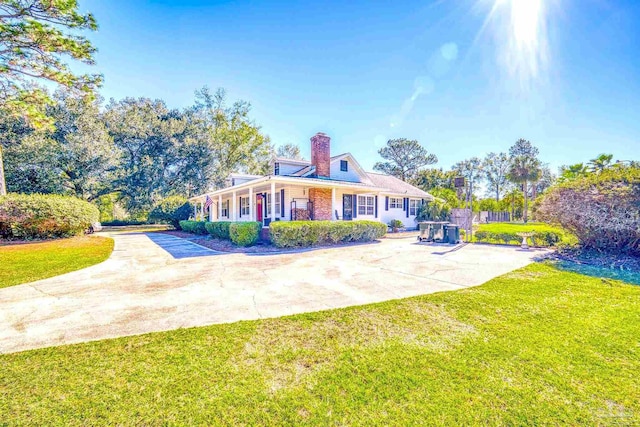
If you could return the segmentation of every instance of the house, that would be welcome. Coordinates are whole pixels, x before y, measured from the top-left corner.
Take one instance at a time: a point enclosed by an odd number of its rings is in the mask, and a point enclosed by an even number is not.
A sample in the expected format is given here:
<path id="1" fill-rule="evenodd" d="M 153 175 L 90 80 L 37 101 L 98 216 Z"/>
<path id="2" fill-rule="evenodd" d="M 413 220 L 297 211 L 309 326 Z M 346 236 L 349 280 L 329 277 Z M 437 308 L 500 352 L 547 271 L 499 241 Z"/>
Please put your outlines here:
<path id="1" fill-rule="evenodd" d="M 433 196 L 401 180 L 385 174 L 366 172 L 349 152 L 332 157 L 330 151 L 330 137 L 321 132 L 311 137 L 311 161 L 273 158 L 270 164 L 270 175 L 230 174 L 225 188 L 192 197 L 190 201 L 196 205 L 194 215 L 204 217 L 208 215 L 209 221 L 260 221 L 265 228 L 273 221 L 310 220 L 377 220 L 388 224 L 393 219 L 400 220 L 407 227 L 415 226 L 415 218 L 421 204 L 434 200 Z M 205 204 L 207 195 L 213 202 L 205 213 Z"/>

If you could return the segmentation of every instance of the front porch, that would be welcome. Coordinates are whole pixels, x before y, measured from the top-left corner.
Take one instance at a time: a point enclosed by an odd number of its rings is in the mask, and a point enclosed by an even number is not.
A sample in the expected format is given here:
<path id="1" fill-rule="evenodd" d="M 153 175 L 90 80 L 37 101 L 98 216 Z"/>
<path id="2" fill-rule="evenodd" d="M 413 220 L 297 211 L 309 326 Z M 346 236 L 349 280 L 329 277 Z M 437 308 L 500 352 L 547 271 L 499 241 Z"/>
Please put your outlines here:
<path id="1" fill-rule="evenodd" d="M 384 201 L 371 187 L 360 188 L 326 182 L 305 184 L 279 182 L 275 180 L 267 180 L 253 184 L 249 183 L 213 192 L 208 195 L 212 202 L 209 209 L 205 209 L 207 194 L 194 198 L 194 218 L 212 221 L 259 221 L 267 228 L 272 221 L 319 220 L 331 220 L 376 219 Z"/>

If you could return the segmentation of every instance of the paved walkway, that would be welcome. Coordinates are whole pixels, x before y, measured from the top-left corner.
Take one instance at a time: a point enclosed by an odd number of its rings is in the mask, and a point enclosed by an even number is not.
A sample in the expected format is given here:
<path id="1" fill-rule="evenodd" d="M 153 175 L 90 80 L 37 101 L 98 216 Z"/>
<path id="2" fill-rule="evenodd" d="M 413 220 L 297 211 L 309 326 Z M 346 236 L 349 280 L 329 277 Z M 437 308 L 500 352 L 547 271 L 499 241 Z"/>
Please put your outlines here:
<path id="1" fill-rule="evenodd" d="M 541 252 L 529 252 L 510 247 L 472 245 L 456 248 L 418 244 L 413 239 L 386 239 L 379 243 L 317 250 L 300 253 L 258 256 L 215 252 L 170 235 L 131 233 L 111 235 L 115 241 L 114 254 L 104 263 L 64 275 L 27 284 L 0 289 L 0 353 L 188 327 L 280 316 L 370 303 L 474 286 L 527 264 Z"/>

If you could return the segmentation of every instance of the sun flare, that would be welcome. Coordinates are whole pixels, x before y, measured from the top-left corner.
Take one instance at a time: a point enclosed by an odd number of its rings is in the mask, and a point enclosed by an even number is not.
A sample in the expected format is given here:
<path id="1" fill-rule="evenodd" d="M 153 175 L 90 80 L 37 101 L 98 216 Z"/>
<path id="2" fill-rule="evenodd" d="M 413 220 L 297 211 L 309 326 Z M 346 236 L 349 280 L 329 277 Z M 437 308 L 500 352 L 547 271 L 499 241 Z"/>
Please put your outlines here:
<path id="1" fill-rule="evenodd" d="M 501 67 L 507 71 L 511 77 L 518 79 L 521 85 L 528 87 L 536 80 L 540 79 L 546 70 L 549 60 L 547 23 L 549 15 L 549 0 L 494 0 L 487 20 L 487 24 L 494 34 L 498 46 L 498 57 Z"/>

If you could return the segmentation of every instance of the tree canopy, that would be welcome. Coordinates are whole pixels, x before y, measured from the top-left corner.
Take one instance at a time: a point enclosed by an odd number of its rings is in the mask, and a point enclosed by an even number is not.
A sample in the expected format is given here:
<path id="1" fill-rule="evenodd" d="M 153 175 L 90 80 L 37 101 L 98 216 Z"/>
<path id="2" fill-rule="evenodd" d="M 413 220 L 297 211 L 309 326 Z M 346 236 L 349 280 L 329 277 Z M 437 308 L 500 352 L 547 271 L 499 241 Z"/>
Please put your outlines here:
<path id="1" fill-rule="evenodd" d="M 279 157 L 296 160 L 301 160 L 303 159 L 300 148 L 297 144 L 288 143 L 277 147 L 276 154 Z"/>
<path id="2" fill-rule="evenodd" d="M 404 138 L 388 140 L 387 145 L 378 151 L 379 154 L 386 162 L 376 162 L 373 169 L 396 177 L 406 181 L 414 176 L 418 171 L 422 167 L 437 163 L 437 158 L 434 154 L 430 154 L 417 140 L 409 140 Z"/>

